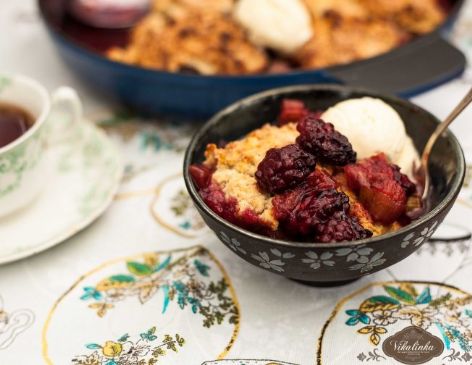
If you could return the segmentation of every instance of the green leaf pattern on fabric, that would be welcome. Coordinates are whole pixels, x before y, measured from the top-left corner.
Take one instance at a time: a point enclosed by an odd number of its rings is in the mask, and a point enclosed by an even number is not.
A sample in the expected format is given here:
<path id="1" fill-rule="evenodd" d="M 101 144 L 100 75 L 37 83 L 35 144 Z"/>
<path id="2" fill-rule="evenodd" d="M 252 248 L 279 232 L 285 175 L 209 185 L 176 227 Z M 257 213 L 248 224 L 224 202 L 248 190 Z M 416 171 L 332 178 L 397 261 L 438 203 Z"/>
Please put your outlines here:
<path id="1" fill-rule="evenodd" d="M 349 309 L 344 312 L 348 317 L 345 322 L 346 326 L 357 327 L 358 334 L 367 335 L 369 342 L 375 346 L 379 344 L 383 335 L 387 333 L 390 326 L 400 321 L 404 321 L 405 325 L 412 325 L 419 326 L 427 330 L 432 324 L 441 329 L 441 333 L 446 344 L 450 345 L 456 343 L 462 351 L 472 351 L 472 332 L 470 331 L 472 310 L 463 307 L 472 303 L 472 295 L 456 298 L 449 292 L 438 296 L 434 299 L 429 285 L 424 284 L 422 288 L 412 283 L 405 282 L 386 285 L 382 287 L 386 294 L 375 295 L 365 299 L 357 309 Z"/>
<path id="2" fill-rule="evenodd" d="M 189 309 L 191 313 L 201 316 L 203 320 L 203 326 L 209 328 L 216 325 L 221 325 L 225 320 L 231 324 L 237 324 L 239 320 L 239 310 L 229 292 L 229 286 L 224 278 L 212 278 L 212 258 L 204 248 L 196 248 L 179 258 L 174 258 L 169 254 L 161 261 L 161 254 L 149 254 L 144 256 L 142 260 L 131 260 L 126 262 L 127 273 L 118 273 L 100 281 L 94 286 L 87 286 L 83 288 L 84 292 L 80 299 L 84 301 L 93 301 L 88 307 L 97 311 L 97 315 L 104 317 L 106 313 L 128 297 L 138 297 L 141 304 L 145 304 L 159 293 L 163 296 L 162 313 L 166 313 L 169 306 L 174 303 L 182 310 Z M 361 315 L 358 320 L 362 322 L 366 321 L 367 317 Z"/>

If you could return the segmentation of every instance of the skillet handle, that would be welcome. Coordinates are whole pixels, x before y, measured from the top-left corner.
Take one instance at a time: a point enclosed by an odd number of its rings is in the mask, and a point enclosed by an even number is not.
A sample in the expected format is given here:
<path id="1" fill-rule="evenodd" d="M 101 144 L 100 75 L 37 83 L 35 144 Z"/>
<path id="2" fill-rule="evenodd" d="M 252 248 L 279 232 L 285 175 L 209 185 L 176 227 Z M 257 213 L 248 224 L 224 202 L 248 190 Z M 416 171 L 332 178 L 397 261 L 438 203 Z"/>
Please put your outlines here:
<path id="1" fill-rule="evenodd" d="M 461 75 L 465 68 L 466 60 L 463 53 L 445 40 L 436 32 L 405 45 L 382 56 L 363 61 L 357 62 L 348 66 L 339 66 L 326 70 L 329 75 L 344 84 L 369 88 L 382 92 L 401 95 L 405 98 L 425 91 Z"/>

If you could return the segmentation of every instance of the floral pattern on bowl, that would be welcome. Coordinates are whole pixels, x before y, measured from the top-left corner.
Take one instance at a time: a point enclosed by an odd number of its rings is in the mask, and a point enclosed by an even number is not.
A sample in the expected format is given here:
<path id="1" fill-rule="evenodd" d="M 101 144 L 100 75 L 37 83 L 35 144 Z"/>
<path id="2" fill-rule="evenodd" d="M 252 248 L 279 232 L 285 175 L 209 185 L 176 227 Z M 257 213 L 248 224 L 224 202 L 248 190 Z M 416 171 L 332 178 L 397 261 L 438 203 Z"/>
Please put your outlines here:
<path id="1" fill-rule="evenodd" d="M 360 245 L 346 245 L 346 247 L 331 247 L 327 245 L 321 252 L 294 247 L 290 250 L 281 250 L 274 248 L 259 250 L 254 249 L 254 245 L 248 245 L 244 238 L 232 237 L 223 230 L 218 233 L 218 238 L 235 253 L 249 260 L 261 268 L 277 273 L 285 273 L 288 267 L 306 267 L 305 272 L 331 272 L 339 269 L 355 273 L 354 275 L 363 275 L 380 270 L 382 268 L 390 265 L 387 254 L 392 248 L 388 247 L 383 250 L 377 250 L 378 245 L 374 246 Z M 399 250 L 397 248 L 397 255 L 407 255 L 429 239 L 438 227 L 439 221 L 434 222 L 414 232 L 406 234 L 400 241 Z"/>

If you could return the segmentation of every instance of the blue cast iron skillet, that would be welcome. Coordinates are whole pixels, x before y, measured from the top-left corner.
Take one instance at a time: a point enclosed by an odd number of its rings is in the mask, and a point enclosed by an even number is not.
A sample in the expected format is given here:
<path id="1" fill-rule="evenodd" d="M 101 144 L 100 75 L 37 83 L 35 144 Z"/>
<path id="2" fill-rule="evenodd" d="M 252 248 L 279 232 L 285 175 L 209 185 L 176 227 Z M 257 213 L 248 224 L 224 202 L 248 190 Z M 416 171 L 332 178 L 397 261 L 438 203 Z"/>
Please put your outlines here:
<path id="1" fill-rule="evenodd" d="M 279 74 L 265 74 L 245 76 L 213 76 L 191 75 L 146 69 L 112 61 L 103 56 L 103 51 L 113 45 L 125 45 L 129 30 L 106 30 L 89 27 L 74 20 L 66 10 L 67 0 L 38 0 L 41 14 L 50 34 L 66 64 L 85 80 L 93 84 L 96 89 L 143 114 L 154 115 L 168 115 L 199 119 L 208 117 L 229 104 L 248 95 L 265 90 L 282 86 L 302 84 L 330 83 L 345 84 L 370 88 L 378 91 L 407 97 L 423 92 L 460 75 L 465 68 L 465 56 L 445 39 L 465 0 L 450 0 L 451 7 L 447 20 L 437 31 L 423 36 L 380 56 L 344 65 L 312 70 L 300 70 Z"/>

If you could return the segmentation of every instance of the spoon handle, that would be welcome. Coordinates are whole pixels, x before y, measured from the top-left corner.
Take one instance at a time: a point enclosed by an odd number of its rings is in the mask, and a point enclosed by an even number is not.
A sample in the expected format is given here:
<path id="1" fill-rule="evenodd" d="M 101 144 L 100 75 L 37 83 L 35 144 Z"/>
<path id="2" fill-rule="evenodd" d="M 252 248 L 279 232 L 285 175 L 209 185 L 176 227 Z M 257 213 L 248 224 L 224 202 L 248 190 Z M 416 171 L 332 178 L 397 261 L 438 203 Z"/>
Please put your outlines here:
<path id="1" fill-rule="evenodd" d="M 472 87 L 461 101 L 457 105 L 452 111 L 444 120 L 443 122 L 439 124 L 433 133 L 430 137 L 423 151 L 422 160 L 423 166 L 427 166 L 427 162 L 430 153 L 436 141 L 461 112 L 472 102 Z"/>
<path id="2" fill-rule="evenodd" d="M 430 177 L 428 165 L 428 162 L 431 151 L 438 138 L 445 132 L 448 127 L 456 118 L 472 101 L 472 87 L 461 101 L 457 105 L 449 115 L 437 126 L 435 130 L 432 134 L 427 142 L 422 154 L 421 159 L 421 163 L 423 171 L 424 177 L 424 187 L 422 195 L 422 200 L 426 202 L 429 195 L 430 189 Z"/>

